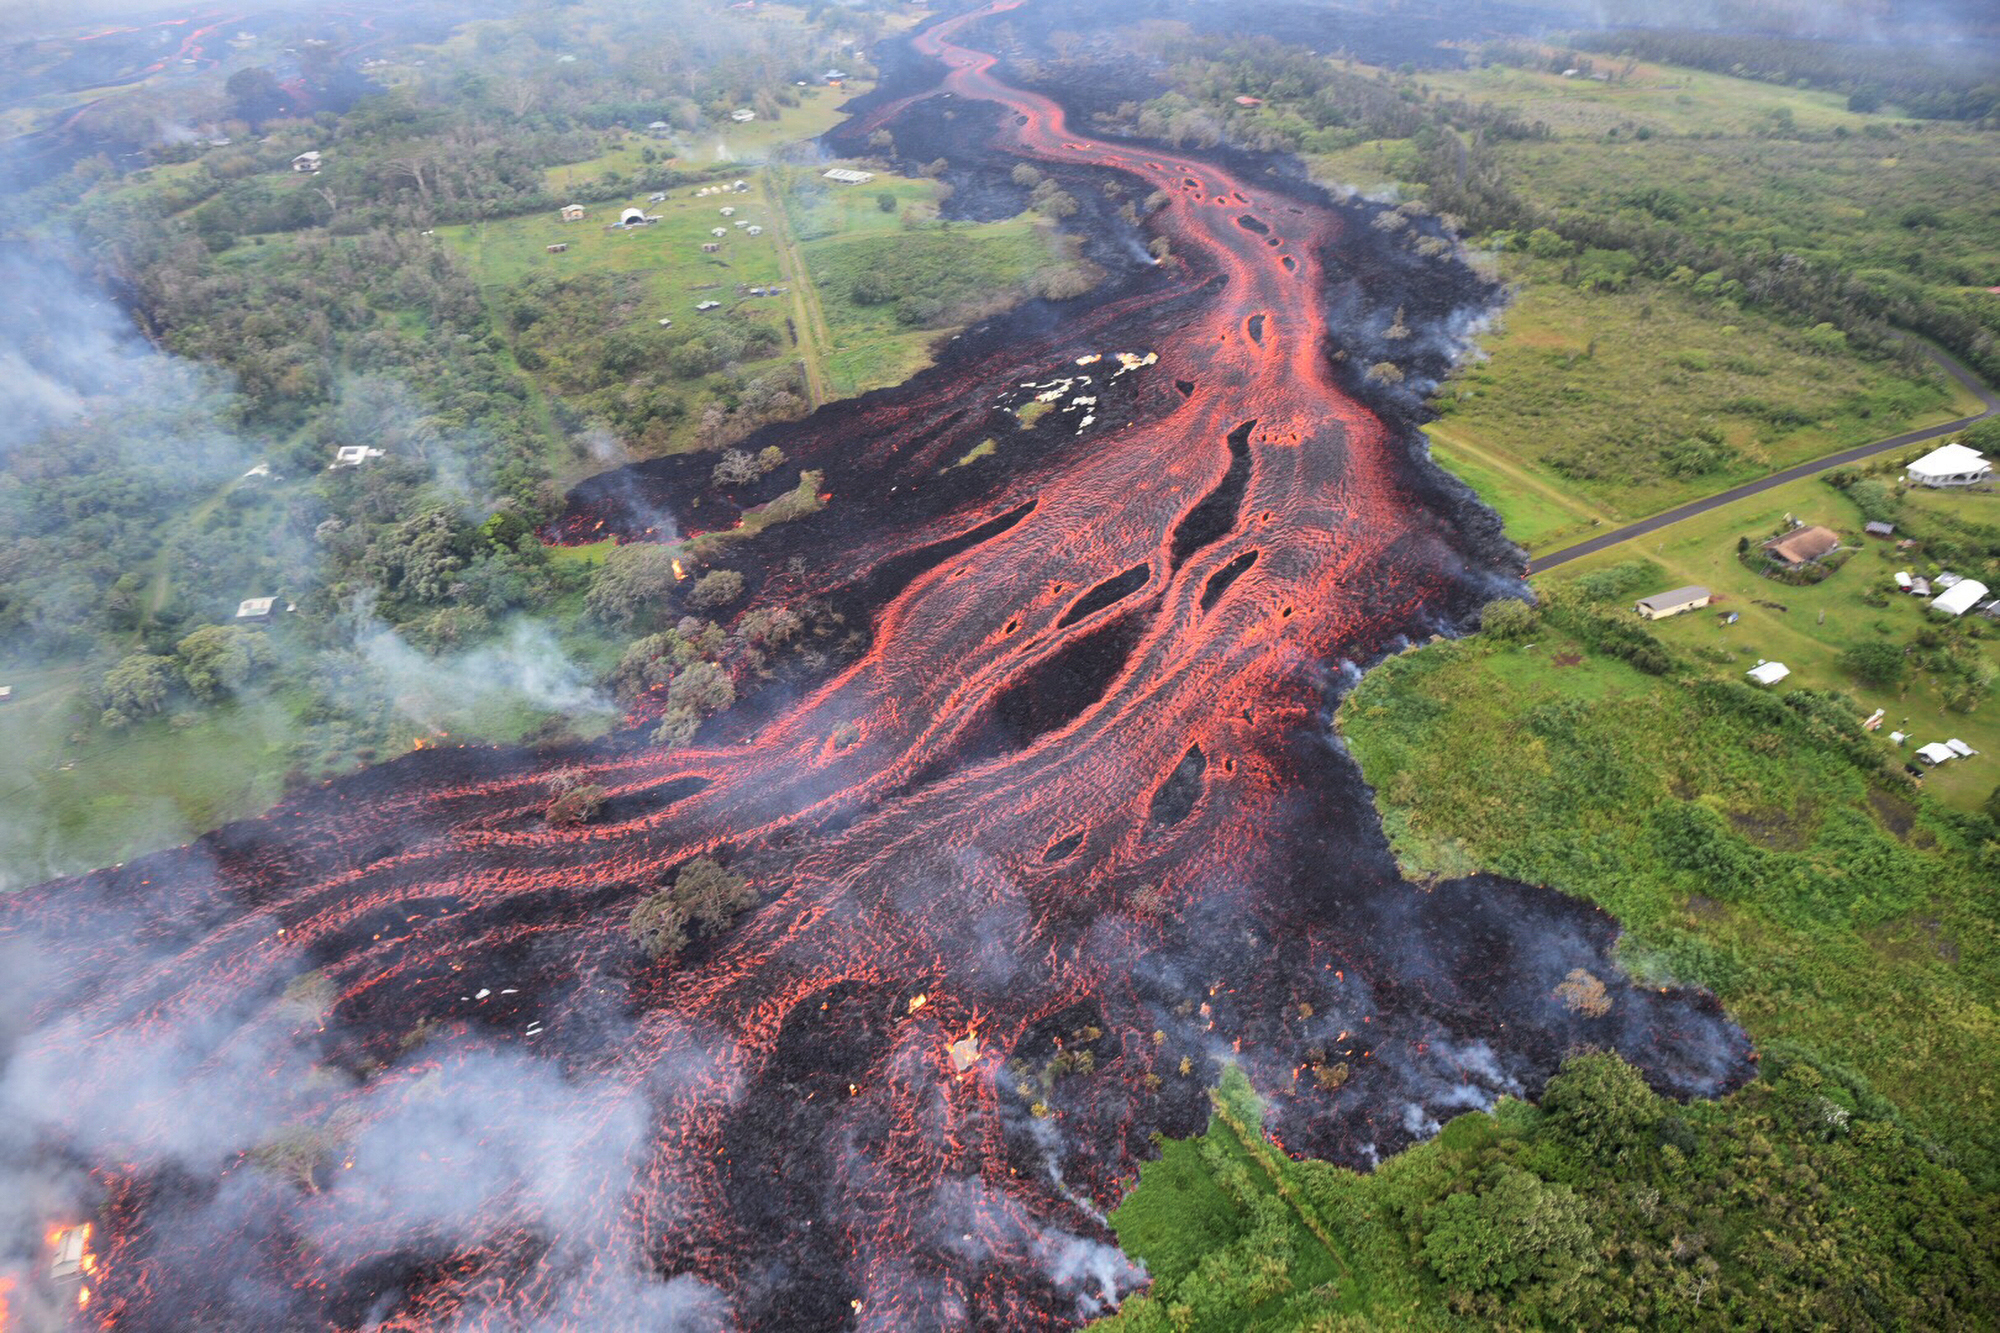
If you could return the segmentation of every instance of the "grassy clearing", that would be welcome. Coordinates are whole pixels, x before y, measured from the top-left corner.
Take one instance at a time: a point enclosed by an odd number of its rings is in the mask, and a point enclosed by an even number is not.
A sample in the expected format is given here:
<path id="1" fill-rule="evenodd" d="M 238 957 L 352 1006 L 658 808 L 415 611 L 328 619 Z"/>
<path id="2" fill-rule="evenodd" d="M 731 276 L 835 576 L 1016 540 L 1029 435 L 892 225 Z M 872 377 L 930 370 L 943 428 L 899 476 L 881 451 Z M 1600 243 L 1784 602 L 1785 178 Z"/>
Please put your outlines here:
<path id="1" fill-rule="evenodd" d="M 1513 108 L 1526 120 L 1543 122 L 1560 137 L 1632 133 L 1642 128 L 1656 135 L 1744 134 L 1766 130 L 1785 118 L 1800 130 L 1818 132 L 1839 129 L 1855 131 L 1880 118 L 1847 111 L 1845 97 L 1642 61 L 1628 62 L 1598 56 L 1594 70 L 1614 76 L 1609 82 L 1500 65 L 1423 74 L 1422 84 L 1438 93 Z"/>
<path id="2" fill-rule="evenodd" d="M 804 260 L 815 281 L 835 349 L 828 359 L 829 380 L 837 393 L 852 393 L 873 385 L 899 382 L 929 361 L 929 347 L 956 329 L 965 315 L 1005 299 L 1060 251 L 1056 239 L 1043 227 L 1023 217 L 1003 221 L 825 238 L 801 245 Z M 856 286 L 864 276 L 895 274 L 897 299 L 874 301 L 857 300 Z M 906 307 L 906 297 L 925 304 L 922 312 Z"/>
<path id="3" fill-rule="evenodd" d="M 290 709 L 268 697 L 225 705 L 190 716 L 186 724 L 164 716 L 115 731 L 85 726 L 91 710 L 82 696 L 83 670 L 67 669 L 14 675 L 15 700 L 0 711 L 0 745 L 10 757 L 9 778 L 3 785 L 10 816 L 0 822 L 0 887 L 32 883 L 53 874 L 77 872 L 184 841 L 195 833 L 262 812 L 277 798 L 294 728 Z"/>
<path id="4" fill-rule="evenodd" d="M 1689 613 L 1653 624 L 1648 630 L 1669 647 L 1703 659 L 1721 675 L 1740 675 L 1761 659 L 1783 661 L 1794 674 L 1785 686 L 1845 691 L 1865 713 L 1887 709 L 1882 738 L 1893 729 L 1912 733 L 1912 745 L 1959 737 L 1983 754 L 1933 770 L 1924 785 L 1933 798 L 1960 809 L 1976 809 L 2000 783 L 2000 699 L 1989 698 L 1970 713 L 1948 709 L 1938 682 L 1920 670 L 1900 689 L 1870 687 L 1841 668 L 1839 654 L 1860 643 L 1904 644 L 1933 623 L 1923 599 L 1895 593 L 1891 576 L 1900 569 L 1935 574 L 1937 566 L 1919 554 L 1897 552 L 1893 543 L 1861 537 L 1862 514 L 1847 497 L 1821 480 L 1809 479 L 1782 486 L 1565 566 L 1537 584 L 1589 573 L 1641 555 L 1661 568 L 1661 588 L 1699 583 L 1715 591 L 1715 613 Z M 1776 583 L 1743 567 L 1735 551 L 1739 535 L 1758 541 L 1783 523 L 1787 514 L 1832 528 L 1863 550 L 1821 584 L 1799 587 Z M 2000 499 L 1990 496 L 1915 492 L 1905 499 L 1898 534 L 1922 537 L 1937 530 L 1936 514 L 1975 514 L 2000 524 Z M 1979 648 L 2000 668 L 2000 631 L 1968 621 L 1967 628 L 1983 634 Z M 1887 606 L 1870 606 L 1862 598 L 1887 593 Z M 2000 586 L 1990 572 L 1971 569 L 1983 581 Z M 1726 611 L 1741 616 L 1734 626 L 1721 623 Z"/>
<path id="5" fill-rule="evenodd" d="M 1993 1041 L 2000 988 L 2000 937 L 1987 902 L 1992 872 L 1966 826 L 1930 802 L 1873 776 L 1882 751 L 1734 680 L 1646 676 L 1545 620 L 1522 637 L 1438 643 L 1383 664 L 1341 707 L 1341 726 L 1380 800 L 1397 854 L 1413 873 L 1458 873 L 1471 865 L 1558 888 L 1602 905 L 1622 921 L 1629 964 L 1713 987 L 1760 1043 L 1791 1039 L 1858 1071 L 1968 1165 L 1989 1178 L 2000 1165 L 2000 1061 Z M 1661 626 L 1664 631 L 1709 632 L 1699 613 Z"/>
<path id="6" fill-rule="evenodd" d="M 1838 449 L 1960 415 L 1961 396 L 1941 374 L 1815 346 L 1804 332 L 1755 311 L 1736 309 L 1671 283 L 1631 280 L 1623 290 L 1579 291 L 1563 262 L 1510 256 L 1510 273 L 1523 283 L 1499 330 L 1484 340 L 1489 359 L 1470 365 L 1438 394 L 1444 420 L 1433 431 L 1449 456 L 1475 465 L 1467 480 L 1519 527 L 1515 539 L 1538 549 L 1592 517 L 1628 521 Z"/>

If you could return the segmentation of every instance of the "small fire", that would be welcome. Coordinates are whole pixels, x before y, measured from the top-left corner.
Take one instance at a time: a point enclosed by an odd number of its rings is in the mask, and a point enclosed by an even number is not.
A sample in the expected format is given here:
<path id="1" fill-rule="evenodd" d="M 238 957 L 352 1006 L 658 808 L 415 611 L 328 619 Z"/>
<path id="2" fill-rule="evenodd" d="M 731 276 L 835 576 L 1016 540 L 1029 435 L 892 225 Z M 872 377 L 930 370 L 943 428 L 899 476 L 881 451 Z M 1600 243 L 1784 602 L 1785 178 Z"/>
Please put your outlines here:
<path id="1" fill-rule="evenodd" d="M 682 562 L 676 558 L 671 561 L 672 570 L 677 581 L 684 580 L 686 575 Z"/>
<path id="2" fill-rule="evenodd" d="M 924 993 L 919 993 L 908 1001 L 908 1012 L 913 1014 L 925 1006 L 928 1001 L 928 996 Z"/>

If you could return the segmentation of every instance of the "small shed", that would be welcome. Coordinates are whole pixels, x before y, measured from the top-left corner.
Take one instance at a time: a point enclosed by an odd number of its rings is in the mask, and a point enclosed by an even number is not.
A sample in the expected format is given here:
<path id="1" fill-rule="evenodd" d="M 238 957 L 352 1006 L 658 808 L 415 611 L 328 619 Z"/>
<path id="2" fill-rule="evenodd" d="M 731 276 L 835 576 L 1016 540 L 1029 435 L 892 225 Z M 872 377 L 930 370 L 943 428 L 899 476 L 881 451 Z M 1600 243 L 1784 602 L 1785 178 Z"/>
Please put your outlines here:
<path id="1" fill-rule="evenodd" d="M 719 243 L 712 241 L 710 242 L 702 243 L 701 249 L 703 253 L 718 253 L 721 247 Z"/>
<path id="2" fill-rule="evenodd" d="M 0 685 L 0 704 L 10 702 L 13 695 L 13 687 L 10 685 Z"/>
<path id="3" fill-rule="evenodd" d="M 1991 482 L 1992 464 L 1980 453 L 1961 444 L 1949 443 L 1909 464 L 1906 470 L 1906 477 L 1910 484 L 1936 488 L 1970 486 Z"/>
<path id="4" fill-rule="evenodd" d="M 52 1281 L 59 1283 L 81 1280 L 85 1271 L 90 1227 L 87 1223 L 62 1229 L 55 1237 L 50 1275 Z"/>
<path id="5" fill-rule="evenodd" d="M 323 165 L 323 154 L 316 149 L 296 155 L 292 160 L 291 165 L 293 172 L 309 174 L 319 172 Z"/>
<path id="6" fill-rule="evenodd" d="M 670 131 L 670 124 L 662 120 L 656 120 L 649 123 L 647 127 L 648 131 L 656 136 L 663 135 Z"/>
<path id="7" fill-rule="evenodd" d="M 1894 534 L 1894 524 L 1880 521 L 1872 521 L 1864 524 L 1864 531 L 1867 535 L 1886 539 Z"/>
<path id="8" fill-rule="evenodd" d="M 566 252 L 568 248 L 568 243 L 554 243 L 546 246 L 545 249 L 547 253 L 558 254 Z"/>
<path id="9" fill-rule="evenodd" d="M 1949 616 L 1956 617 L 1971 609 L 1988 595 L 1987 585 L 1975 579 L 1962 579 L 1931 601 L 1929 609 Z"/>
<path id="10" fill-rule="evenodd" d="M 359 466 L 365 462 L 383 456 L 382 450 L 366 446 L 353 445 L 339 447 L 336 451 L 334 463 L 329 465 L 336 468 Z"/>
<path id="11" fill-rule="evenodd" d="M 1899 571 L 1893 576 L 1899 590 L 1907 592 L 1911 589 L 1913 581 L 1911 573 L 1905 571 Z"/>
<path id="12" fill-rule="evenodd" d="M 1640 599 L 1635 603 L 1635 609 L 1642 618 L 1655 620 L 1707 606 L 1711 599 L 1711 590 L 1699 585 L 1691 585 Z"/>
<path id="13" fill-rule="evenodd" d="M 747 123 L 757 118 L 754 110 L 747 108 L 739 108 L 730 113 L 731 122 L 742 123 Z"/>
<path id="14" fill-rule="evenodd" d="M 618 225 L 624 227 L 644 226 L 647 222 L 647 217 L 642 209 L 635 207 L 628 207 L 621 211 Z"/>
<path id="15" fill-rule="evenodd" d="M 720 302 L 713 300 L 705 300 L 698 303 L 695 308 L 697 311 L 704 312 L 713 310 L 720 307 Z"/>
<path id="16" fill-rule="evenodd" d="M 735 206 L 724 206 L 719 209 L 720 216 L 727 218 L 733 217 L 736 211 Z"/>
<path id="17" fill-rule="evenodd" d="M 746 228 L 746 233 L 751 236 L 757 236 L 762 234 L 763 229 L 760 225 L 752 224 Z"/>
<path id="18" fill-rule="evenodd" d="M 728 234 L 727 229 L 721 227 L 711 228 L 711 235 L 718 238 L 724 237 Z"/>
<path id="19" fill-rule="evenodd" d="M 730 188 L 734 192 L 740 193 L 748 191 L 749 187 L 747 181 L 742 179 L 738 179 L 733 182 Z"/>
<path id="20" fill-rule="evenodd" d="M 1767 686 L 1774 685 L 1785 678 L 1790 674 L 1789 668 L 1778 662 L 1761 662 L 1745 673 L 1757 684 Z"/>
<path id="21" fill-rule="evenodd" d="M 649 195 L 649 203 L 661 203 L 666 201 L 667 197 L 666 192 L 654 192 Z"/>
<path id="22" fill-rule="evenodd" d="M 1931 595 L 1931 584 L 1925 576 L 1916 576 L 1910 581 L 1907 590 L 1910 594 L 1921 597 L 1927 597 Z"/>
<path id="23" fill-rule="evenodd" d="M 235 614 L 235 621 L 249 623 L 268 621 L 272 617 L 275 601 L 274 597 L 262 597 L 242 600 Z"/>
<path id="24" fill-rule="evenodd" d="M 1827 527 L 1814 525 L 1797 529 L 1766 544 L 1764 549 L 1774 558 L 1794 567 L 1817 562 L 1840 546 L 1839 535 Z"/>
<path id="25" fill-rule="evenodd" d="M 563 222 L 573 222 L 582 220 L 586 214 L 583 206 L 571 203 L 563 206 L 560 211 L 560 217 Z"/>
<path id="26" fill-rule="evenodd" d="M 1976 756 L 1979 752 L 1960 739 L 1953 737 L 1943 743 L 1957 756 L 1967 758 Z"/>

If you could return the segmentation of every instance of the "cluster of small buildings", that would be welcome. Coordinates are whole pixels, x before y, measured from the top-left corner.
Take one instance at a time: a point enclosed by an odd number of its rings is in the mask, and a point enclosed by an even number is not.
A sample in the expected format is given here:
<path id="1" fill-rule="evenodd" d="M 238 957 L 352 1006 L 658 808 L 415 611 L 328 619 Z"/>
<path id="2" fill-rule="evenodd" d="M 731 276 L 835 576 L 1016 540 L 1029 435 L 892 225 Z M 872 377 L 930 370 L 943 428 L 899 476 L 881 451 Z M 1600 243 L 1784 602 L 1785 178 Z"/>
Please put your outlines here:
<path id="1" fill-rule="evenodd" d="M 749 187 L 746 180 L 739 179 L 726 186 L 719 184 L 700 187 L 695 191 L 694 197 L 700 198 L 724 194 L 748 192 Z M 663 199 L 664 195 L 657 197 Z"/>
<path id="2" fill-rule="evenodd" d="M 1929 602 L 1929 609 L 1949 617 L 1958 617 L 1975 608 L 1994 618 L 2000 618 L 2000 599 L 1988 601 L 1989 588 L 1983 582 L 1944 572 L 1937 577 L 1935 584 L 1938 594 Z M 1907 571 L 1900 571 L 1894 576 L 1898 589 L 1913 596 L 1930 597 L 1933 591 L 1932 581 L 1922 576 L 1916 576 Z"/>

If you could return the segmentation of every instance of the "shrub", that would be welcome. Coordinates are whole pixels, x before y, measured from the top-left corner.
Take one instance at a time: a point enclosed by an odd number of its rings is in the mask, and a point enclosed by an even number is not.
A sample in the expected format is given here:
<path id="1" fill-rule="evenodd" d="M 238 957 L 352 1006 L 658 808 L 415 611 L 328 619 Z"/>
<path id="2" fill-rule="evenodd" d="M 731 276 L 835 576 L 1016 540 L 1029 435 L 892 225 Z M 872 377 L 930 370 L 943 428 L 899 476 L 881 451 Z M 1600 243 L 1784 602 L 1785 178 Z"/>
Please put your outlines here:
<path id="1" fill-rule="evenodd" d="M 553 827 L 574 827 L 594 819 L 603 809 L 607 793 L 603 785 L 587 784 L 569 788 L 551 800 L 545 810 L 546 821 Z"/>

